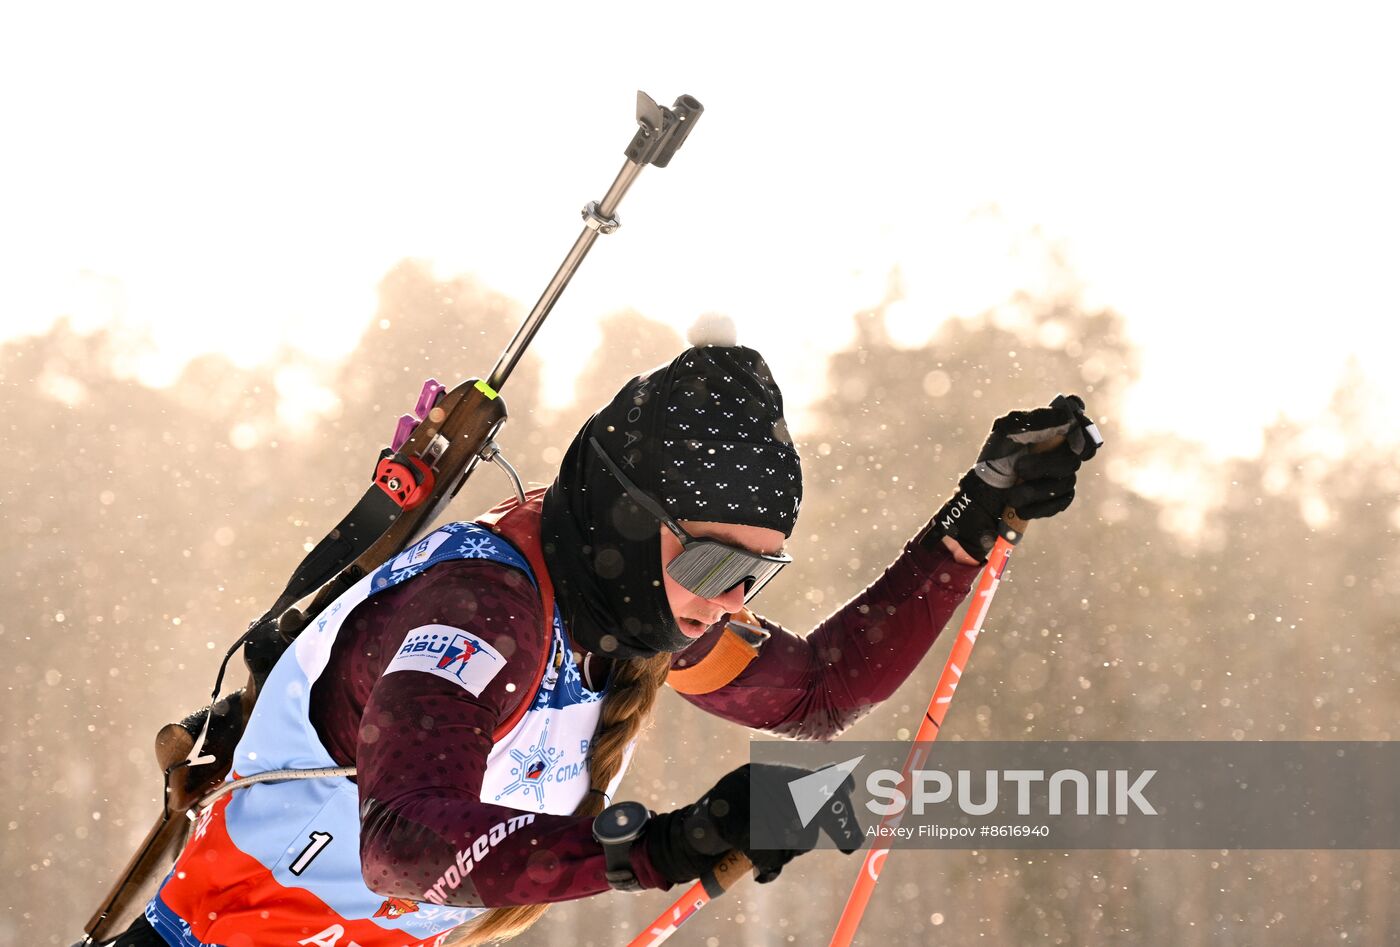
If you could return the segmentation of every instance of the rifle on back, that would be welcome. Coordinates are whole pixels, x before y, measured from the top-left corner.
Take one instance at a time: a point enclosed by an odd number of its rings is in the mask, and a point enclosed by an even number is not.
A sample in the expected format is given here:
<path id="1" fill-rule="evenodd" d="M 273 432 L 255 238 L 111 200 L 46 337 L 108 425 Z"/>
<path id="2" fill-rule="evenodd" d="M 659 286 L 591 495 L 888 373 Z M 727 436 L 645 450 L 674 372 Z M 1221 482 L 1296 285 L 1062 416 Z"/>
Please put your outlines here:
<path id="1" fill-rule="evenodd" d="M 275 602 L 228 649 L 219 667 L 209 706 L 159 730 L 155 752 L 164 775 L 163 812 L 86 925 L 79 947 L 100 943 L 115 936 L 150 897 L 166 866 L 183 846 L 192 817 L 230 772 L 234 751 L 266 677 L 291 642 L 327 606 L 369 572 L 413 544 L 456 495 L 480 462 L 495 462 L 507 472 L 522 502 L 525 494 L 519 478 L 495 443 L 508 415 L 500 391 L 598 236 L 618 230 L 617 207 L 644 166 L 666 167 L 704 109 L 695 98 L 684 94 L 668 109 L 638 91 L 635 134 L 625 150 L 626 162 L 601 200 L 587 203 L 582 211 L 584 228 L 486 379 L 467 379 L 449 390 L 432 379 L 425 383 L 413 415 L 401 417 L 391 446 L 381 452 L 370 487 L 350 511 L 304 558 Z M 241 650 L 249 675 L 243 688 L 220 698 L 228 661 Z M 304 609 L 295 606 L 310 597 Z"/>

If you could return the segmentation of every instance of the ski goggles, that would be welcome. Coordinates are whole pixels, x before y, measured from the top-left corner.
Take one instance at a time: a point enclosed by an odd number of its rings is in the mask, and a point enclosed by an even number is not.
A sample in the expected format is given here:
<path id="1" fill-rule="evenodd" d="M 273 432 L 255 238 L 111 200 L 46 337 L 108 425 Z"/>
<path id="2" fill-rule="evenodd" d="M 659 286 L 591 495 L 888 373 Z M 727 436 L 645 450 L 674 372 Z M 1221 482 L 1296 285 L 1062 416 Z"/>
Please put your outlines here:
<path id="1" fill-rule="evenodd" d="M 761 554 L 716 540 L 693 537 L 653 498 L 636 486 L 609 457 L 595 438 L 589 438 L 590 444 L 609 471 L 633 500 L 669 530 L 681 544 L 683 550 L 665 566 L 667 573 L 678 583 L 694 594 L 705 599 L 715 599 L 741 584 L 745 586 L 745 602 L 749 601 L 784 567 L 793 560 L 785 554 Z"/>

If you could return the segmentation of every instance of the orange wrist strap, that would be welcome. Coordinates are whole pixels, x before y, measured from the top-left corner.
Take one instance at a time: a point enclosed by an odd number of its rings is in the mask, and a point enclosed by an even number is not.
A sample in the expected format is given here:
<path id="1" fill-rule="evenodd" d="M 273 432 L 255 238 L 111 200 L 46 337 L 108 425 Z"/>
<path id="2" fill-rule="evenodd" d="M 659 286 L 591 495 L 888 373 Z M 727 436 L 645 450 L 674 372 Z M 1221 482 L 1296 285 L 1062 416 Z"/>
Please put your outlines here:
<path id="1" fill-rule="evenodd" d="M 695 695 L 710 693 L 729 685 L 758 655 L 759 649 L 769 636 L 750 611 L 744 609 L 735 614 L 710 652 L 694 664 L 683 668 L 673 668 L 665 681 L 680 694 Z"/>

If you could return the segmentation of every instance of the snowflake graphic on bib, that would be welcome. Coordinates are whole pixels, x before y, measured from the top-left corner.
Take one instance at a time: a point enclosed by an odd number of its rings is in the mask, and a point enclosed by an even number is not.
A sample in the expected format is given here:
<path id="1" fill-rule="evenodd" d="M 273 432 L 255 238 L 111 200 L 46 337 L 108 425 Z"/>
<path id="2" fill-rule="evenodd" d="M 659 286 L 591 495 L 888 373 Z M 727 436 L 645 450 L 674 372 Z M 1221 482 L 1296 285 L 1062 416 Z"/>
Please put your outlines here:
<path id="1" fill-rule="evenodd" d="M 536 743 L 524 751 L 512 749 L 509 754 L 515 764 L 510 770 L 514 779 L 495 796 L 496 802 L 518 793 L 527 797 L 533 795 L 536 804 L 542 808 L 544 804 L 544 789 L 546 780 L 563 755 L 561 750 L 546 745 L 548 741 L 548 721 Z"/>

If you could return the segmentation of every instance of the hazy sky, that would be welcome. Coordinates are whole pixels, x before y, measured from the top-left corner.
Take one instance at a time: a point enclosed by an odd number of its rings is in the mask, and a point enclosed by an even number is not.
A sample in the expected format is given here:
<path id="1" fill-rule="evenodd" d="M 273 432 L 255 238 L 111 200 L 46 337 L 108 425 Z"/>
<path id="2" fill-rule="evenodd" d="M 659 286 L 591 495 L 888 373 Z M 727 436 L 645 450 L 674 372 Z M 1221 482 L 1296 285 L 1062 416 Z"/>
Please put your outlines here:
<path id="1" fill-rule="evenodd" d="M 621 163 L 638 87 L 667 103 L 683 91 L 701 98 L 708 112 L 669 170 L 646 170 L 623 205 L 621 233 L 600 242 L 538 341 L 564 393 L 570 356 L 592 346 L 594 316 L 628 306 L 683 328 L 701 311 L 728 311 L 799 400 L 821 381 L 818 354 L 849 341 L 851 312 L 879 301 L 890 266 L 901 265 L 909 293 L 894 322 L 898 338 L 915 343 L 951 314 L 972 315 L 1036 279 L 1033 230 L 1061 243 L 1092 300 L 1119 308 L 1145 353 L 1144 379 L 1123 422 L 1201 437 L 1217 450 L 1248 450 L 1276 413 L 1315 414 L 1350 355 L 1381 385 L 1380 406 L 1400 407 L 1392 351 L 1400 335 L 1395 280 L 1400 244 L 1397 18 L 1386 5 L 1170 4 L 651 4 L 628 5 L 23 4 L 0 11 L 0 337 L 41 330 L 65 312 L 87 327 L 113 321 L 154 333 L 160 357 L 141 366 L 148 378 L 167 377 L 189 353 L 218 348 L 247 362 L 287 342 L 333 357 L 346 352 L 371 317 L 378 278 L 405 255 L 431 260 L 440 274 L 467 272 L 529 304 L 578 232 L 577 207 L 601 196 Z M 490 351 L 460 373 L 484 374 L 498 354 Z"/>

